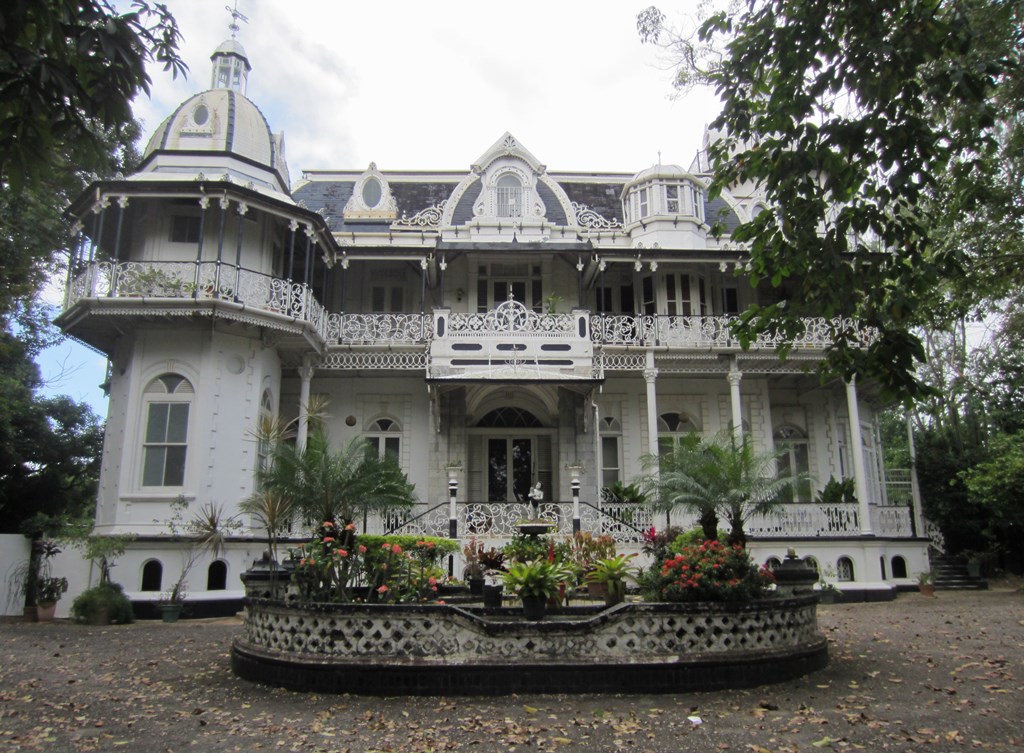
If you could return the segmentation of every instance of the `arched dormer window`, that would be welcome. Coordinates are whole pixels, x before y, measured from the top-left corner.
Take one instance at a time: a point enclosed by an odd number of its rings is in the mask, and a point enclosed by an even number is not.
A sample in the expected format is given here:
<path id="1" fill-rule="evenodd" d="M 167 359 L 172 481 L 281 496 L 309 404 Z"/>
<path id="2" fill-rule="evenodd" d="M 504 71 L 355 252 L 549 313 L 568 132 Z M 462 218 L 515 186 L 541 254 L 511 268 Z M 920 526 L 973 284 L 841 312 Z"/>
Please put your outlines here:
<path id="1" fill-rule="evenodd" d="M 498 178 L 496 185 L 496 213 L 498 217 L 508 217 L 517 218 L 523 216 L 523 185 L 515 175 L 505 174 Z"/>
<path id="2" fill-rule="evenodd" d="M 144 392 L 144 410 L 145 422 L 141 486 L 146 487 L 184 487 L 190 406 L 195 394 L 192 383 L 179 374 L 167 373 L 151 381 Z"/>

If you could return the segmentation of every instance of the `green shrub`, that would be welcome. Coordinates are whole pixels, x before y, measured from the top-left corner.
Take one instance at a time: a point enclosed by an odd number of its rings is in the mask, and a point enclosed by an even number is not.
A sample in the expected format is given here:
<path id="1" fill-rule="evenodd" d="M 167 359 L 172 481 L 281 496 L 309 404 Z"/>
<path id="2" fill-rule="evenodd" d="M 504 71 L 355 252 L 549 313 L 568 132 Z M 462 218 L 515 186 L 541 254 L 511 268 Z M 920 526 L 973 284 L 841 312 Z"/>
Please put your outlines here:
<path id="1" fill-rule="evenodd" d="M 674 555 L 682 552 L 687 547 L 698 546 L 706 541 L 702 527 L 697 526 L 679 535 L 669 544 L 667 548 L 670 555 Z M 717 540 L 724 542 L 728 539 L 728 531 L 718 529 L 717 536 Z"/>
<path id="2" fill-rule="evenodd" d="M 125 594 L 120 584 L 107 582 L 88 589 L 74 599 L 71 609 L 71 614 L 74 621 L 84 624 L 128 624 L 134 622 L 134 617 L 131 603 Z"/>

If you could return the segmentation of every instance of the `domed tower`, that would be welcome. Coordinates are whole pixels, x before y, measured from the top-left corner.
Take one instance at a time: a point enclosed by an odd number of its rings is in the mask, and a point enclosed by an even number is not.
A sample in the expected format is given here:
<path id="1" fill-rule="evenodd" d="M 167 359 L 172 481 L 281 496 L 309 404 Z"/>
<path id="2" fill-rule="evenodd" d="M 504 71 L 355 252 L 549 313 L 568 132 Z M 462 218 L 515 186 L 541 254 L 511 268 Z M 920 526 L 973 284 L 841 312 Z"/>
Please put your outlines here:
<path id="1" fill-rule="evenodd" d="M 133 534 L 138 542 L 119 563 L 119 578 L 136 601 L 153 600 L 173 583 L 182 553 L 167 540 L 176 505 L 187 502 L 186 520 L 206 504 L 220 506 L 228 517 L 255 489 L 255 475 L 264 458 L 254 436 L 259 424 L 279 412 L 282 374 L 308 362 L 327 340 L 326 292 L 337 249 L 324 217 L 292 201 L 282 135 L 273 133 L 265 116 L 245 94 L 252 65 L 242 45 L 231 37 L 212 54 L 212 88 L 189 97 L 164 120 L 149 139 L 139 171 L 124 179 L 96 182 L 71 207 L 81 233 L 72 254 L 64 310 L 57 321 L 66 333 L 107 356 L 109 407 L 97 510 L 98 532 Z M 240 597 L 237 574 L 261 552 L 247 524 L 218 564 L 209 589 Z M 200 596 L 205 577 L 194 571 L 189 591 Z"/>

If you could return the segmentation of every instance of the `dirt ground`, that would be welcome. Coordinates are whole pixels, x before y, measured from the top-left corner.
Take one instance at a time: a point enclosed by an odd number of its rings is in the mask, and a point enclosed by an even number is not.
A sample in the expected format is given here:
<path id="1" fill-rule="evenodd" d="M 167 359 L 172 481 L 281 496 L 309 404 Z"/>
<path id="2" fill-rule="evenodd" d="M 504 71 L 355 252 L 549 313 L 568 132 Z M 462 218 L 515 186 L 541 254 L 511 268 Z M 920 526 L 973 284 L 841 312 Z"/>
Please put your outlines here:
<path id="1" fill-rule="evenodd" d="M 615 751 L 776 753 L 784 751 L 888 750 L 927 753 L 974 750 L 1024 751 L 1024 597 L 1017 583 L 1001 583 L 986 592 L 941 592 L 933 599 L 910 592 L 889 603 L 820 606 L 818 623 L 830 642 L 830 666 L 798 680 L 749 690 L 671 695 L 554 695 L 487 698 L 371 698 L 292 693 L 235 679 L 229 668 L 230 643 L 241 627 L 238 620 L 185 621 L 170 625 L 150 622 L 118 627 L 86 627 L 60 622 L 46 624 L 0 623 L 0 751 L 242 751 L 419 752 L 432 751 Z"/>

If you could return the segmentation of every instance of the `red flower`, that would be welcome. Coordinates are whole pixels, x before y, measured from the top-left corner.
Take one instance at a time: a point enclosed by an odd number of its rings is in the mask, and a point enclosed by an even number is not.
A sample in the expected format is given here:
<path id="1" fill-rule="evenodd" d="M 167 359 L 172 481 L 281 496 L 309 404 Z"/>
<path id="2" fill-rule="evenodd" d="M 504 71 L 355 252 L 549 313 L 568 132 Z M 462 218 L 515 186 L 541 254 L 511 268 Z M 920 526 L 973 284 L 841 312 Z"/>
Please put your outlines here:
<path id="1" fill-rule="evenodd" d="M 381 585 L 377 590 L 378 594 L 383 594 L 387 592 L 388 590 L 388 586 L 386 585 Z"/>
<path id="2" fill-rule="evenodd" d="M 334 537 L 327 536 L 322 539 L 323 543 L 331 543 L 335 541 Z"/>

